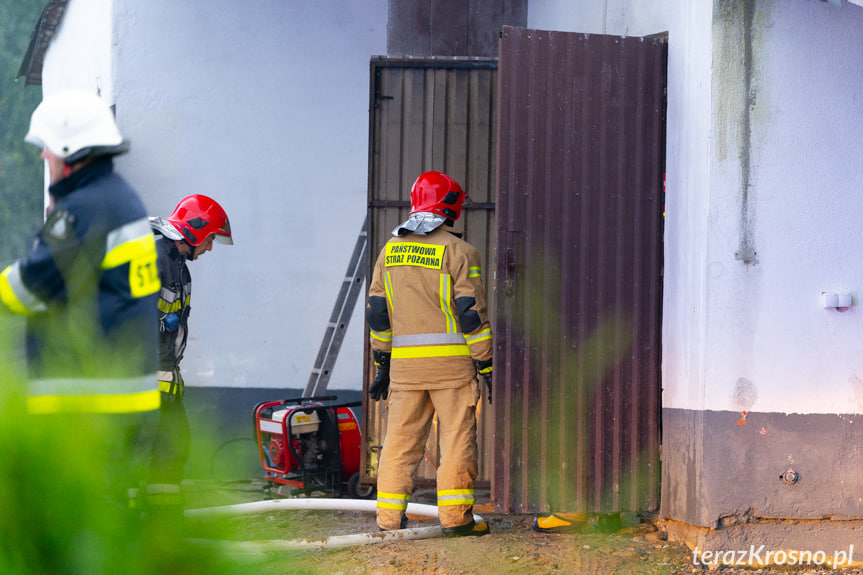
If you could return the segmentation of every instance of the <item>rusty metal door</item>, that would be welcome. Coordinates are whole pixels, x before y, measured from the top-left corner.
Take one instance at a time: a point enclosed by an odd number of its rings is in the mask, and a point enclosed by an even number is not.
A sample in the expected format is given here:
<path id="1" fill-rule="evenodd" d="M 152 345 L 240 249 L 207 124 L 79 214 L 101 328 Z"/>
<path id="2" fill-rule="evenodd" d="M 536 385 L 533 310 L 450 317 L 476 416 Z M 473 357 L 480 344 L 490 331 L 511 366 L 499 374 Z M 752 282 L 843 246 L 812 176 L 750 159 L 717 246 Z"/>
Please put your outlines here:
<path id="1" fill-rule="evenodd" d="M 663 240 L 663 190 L 665 127 L 666 45 L 665 39 L 575 34 L 505 27 L 501 36 L 499 57 L 497 238 L 498 242 L 494 375 L 496 387 L 493 495 L 498 512 L 580 511 L 601 512 L 656 510 L 659 502 L 660 388 L 660 337 Z"/>
<path id="2" fill-rule="evenodd" d="M 410 205 L 409 193 L 412 184 L 421 173 L 428 170 L 442 171 L 456 179 L 470 196 L 455 227 L 480 251 L 490 312 L 495 308 L 492 280 L 495 243 L 494 208 L 496 93 L 496 59 L 395 59 L 378 57 L 371 60 L 368 205 L 369 239 L 368 277 L 371 277 L 371 267 L 395 227 L 407 218 Z M 364 392 L 363 423 L 365 446 L 362 460 L 363 482 L 370 483 L 377 474 L 377 463 L 386 430 L 385 402 L 369 402 Z M 488 487 L 491 474 L 492 425 L 487 401 L 483 400 L 478 409 L 479 474 L 477 487 Z M 426 448 L 426 457 L 417 474 L 417 486 L 432 486 L 439 459 L 437 428 L 434 424 Z M 374 376 L 369 345 L 366 341 L 364 390 Z"/>

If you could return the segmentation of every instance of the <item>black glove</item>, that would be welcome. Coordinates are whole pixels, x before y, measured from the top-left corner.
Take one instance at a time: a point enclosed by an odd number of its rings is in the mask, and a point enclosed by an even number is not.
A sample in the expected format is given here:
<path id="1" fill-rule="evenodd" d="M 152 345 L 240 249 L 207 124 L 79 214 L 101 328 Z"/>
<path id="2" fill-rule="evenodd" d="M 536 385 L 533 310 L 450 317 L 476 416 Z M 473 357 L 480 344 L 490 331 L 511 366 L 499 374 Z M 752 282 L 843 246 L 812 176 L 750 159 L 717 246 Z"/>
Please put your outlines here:
<path id="1" fill-rule="evenodd" d="M 484 361 L 474 361 L 478 374 L 484 378 L 488 391 L 489 404 L 492 404 L 492 358 Z"/>
<path id="2" fill-rule="evenodd" d="M 383 352 L 374 350 L 373 353 L 374 362 L 377 368 L 376 374 L 368 389 L 369 397 L 374 400 L 386 399 L 388 395 L 388 389 L 390 382 L 389 369 L 390 371 L 390 358 L 391 354 L 387 352 Z"/>

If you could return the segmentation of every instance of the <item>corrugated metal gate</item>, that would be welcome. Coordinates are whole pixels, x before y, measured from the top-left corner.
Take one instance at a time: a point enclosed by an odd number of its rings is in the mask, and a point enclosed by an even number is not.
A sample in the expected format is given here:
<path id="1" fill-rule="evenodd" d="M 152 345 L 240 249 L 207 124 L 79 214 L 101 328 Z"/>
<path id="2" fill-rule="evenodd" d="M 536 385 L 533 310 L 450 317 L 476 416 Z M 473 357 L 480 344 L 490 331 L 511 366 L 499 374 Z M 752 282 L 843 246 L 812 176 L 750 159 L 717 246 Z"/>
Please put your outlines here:
<path id="1" fill-rule="evenodd" d="M 666 43 L 658 38 L 627 38 L 540 31 L 503 27 L 499 71 L 496 60 L 399 60 L 380 58 L 371 61 L 369 205 L 370 257 L 375 259 L 393 228 L 408 216 L 410 183 L 423 171 L 433 168 L 451 174 L 465 187 L 474 203 L 466 207 L 460 225 L 481 254 L 495 335 L 495 400 L 493 416 L 485 399 L 479 408 L 480 488 L 491 481 L 496 509 L 503 512 L 655 510 L 659 503 L 660 345 L 666 61 Z M 366 443 L 363 462 L 364 479 L 374 478 L 387 421 L 379 403 L 365 401 L 363 414 Z M 418 485 L 431 485 L 439 453 L 435 427 L 427 446 L 428 456 L 418 472 Z M 373 374 L 366 342 L 366 388 Z"/>
<path id="2" fill-rule="evenodd" d="M 666 62 L 666 42 L 660 38 L 630 38 L 541 31 L 504 27 L 500 42 L 497 224 L 498 242 L 495 341 L 495 434 L 493 494 L 498 512 L 572 511 L 609 512 L 658 509 L 659 496 L 660 388 L 660 346 Z"/>
<path id="3" fill-rule="evenodd" d="M 369 199 L 369 278 L 373 263 L 395 227 L 407 218 L 410 205 L 409 194 L 412 183 L 425 170 L 439 170 L 455 178 L 469 195 L 470 203 L 466 203 L 456 229 L 464 231 L 464 237 L 480 251 L 490 311 L 494 309 L 491 275 L 494 268 L 495 234 L 493 204 L 496 167 L 494 162 L 496 83 L 497 59 L 462 59 L 404 60 L 379 57 L 371 60 Z M 363 413 L 366 447 L 363 456 L 364 478 L 376 477 L 378 458 L 386 429 L 386 420 L 382 402 L 369 402 L 365 397 Z M 492 425 L 487 401 L 483 400 L 478 411 L 480 460 L 478 486 L 489 486 Z M 418 485 L 432 484 L 440 457 L 436 423 L 426 448 L 427 457 L 418 471 Z M 374 372 L 367 341 L 365 390 Z"/>

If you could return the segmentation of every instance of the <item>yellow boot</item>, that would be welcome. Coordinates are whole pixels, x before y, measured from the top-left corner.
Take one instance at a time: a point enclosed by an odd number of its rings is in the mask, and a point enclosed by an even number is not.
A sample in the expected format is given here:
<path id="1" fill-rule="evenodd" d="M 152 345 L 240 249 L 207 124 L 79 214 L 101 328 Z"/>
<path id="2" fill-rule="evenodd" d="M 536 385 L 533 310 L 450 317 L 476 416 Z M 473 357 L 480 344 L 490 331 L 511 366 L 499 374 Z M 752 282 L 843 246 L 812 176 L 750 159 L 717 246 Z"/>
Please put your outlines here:
<path id="1" fill-rule="evenodd" d="M 579 532 L 588 523 L 588 515 L 585 513 L 553 513 L 547 516 L 534 518 L 532 525 L 532 529 L 538 532 L 547 533 L 572 533 Z"/>

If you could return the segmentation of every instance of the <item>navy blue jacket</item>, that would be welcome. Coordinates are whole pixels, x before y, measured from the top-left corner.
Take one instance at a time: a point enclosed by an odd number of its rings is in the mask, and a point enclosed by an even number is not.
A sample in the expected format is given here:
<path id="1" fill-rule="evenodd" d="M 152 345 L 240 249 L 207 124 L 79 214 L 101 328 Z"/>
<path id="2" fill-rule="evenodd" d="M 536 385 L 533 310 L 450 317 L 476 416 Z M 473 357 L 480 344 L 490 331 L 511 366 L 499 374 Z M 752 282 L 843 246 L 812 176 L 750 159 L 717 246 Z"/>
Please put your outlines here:
<path id="1" fill-rule="evenodd" d="M 108 413 L 147 411 L 159 407 L 156 375 L 158 320 L 156 303 L 160 286 L 154 241 L 143 204 L 133 189 L 113 169 L 112 159 L 103 157 L 50 187 L 55 204 L 30 253 L 5 269 L 0 276 L 0 301 L 14 312 L 28 316 L 26 344 L 30 383 L 28 405 L 32 412 L 90 411 Z"/>

